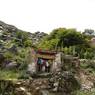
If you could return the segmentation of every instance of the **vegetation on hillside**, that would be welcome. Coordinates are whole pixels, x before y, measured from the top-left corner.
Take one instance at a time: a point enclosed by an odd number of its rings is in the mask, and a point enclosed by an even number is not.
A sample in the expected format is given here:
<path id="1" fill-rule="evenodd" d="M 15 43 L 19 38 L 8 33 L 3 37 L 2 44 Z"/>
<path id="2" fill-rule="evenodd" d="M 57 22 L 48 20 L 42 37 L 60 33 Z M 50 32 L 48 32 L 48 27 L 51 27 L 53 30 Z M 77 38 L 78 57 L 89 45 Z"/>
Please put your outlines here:
<path id="1" fill-rule="evenodd" d="M 91 40 L 94 36 L 94 31 L 89 29 L 87 29 L 83 32 L 78 31 L 75 29 L 57 28 L 59 29 L 55 29 L 47 36 L 40 42 L 38 47 L 42 49 L 46 50 L 50 49 L 48 50 L 58 50 L 62 51 L 66 54 L 70 54 L 75 56 L 79 56 L 81 58 L 85 58 L 90 59 L 95 58 L 94 51 L 95 53 L 95 48 L 91 46 Z"/>
<path id="2" fill-rule="evenodd" d="M 31 47 L 36 48 L 35 44 L 36 44 L 40 41 L 43 36 L 47 35 L 46 33 L 42 33 L 38 32 L 34 33 L 31 33 L 24 31 L 21 30 L 16 28 L 15 26 L 9 25 L 5 23 L 0 21 L 0 78 L 2 79 L 15 78 L 24 77 L 21 75 L 25 75 L 25 70 L 27 69 L 27 65 L 32 62 L 29 62 L 31 58 L 30 54 L 31 52 Z M 7 77 L 6 75 L 7 73 Z M 36 39 L 38 40 L 35 40 Z"/>

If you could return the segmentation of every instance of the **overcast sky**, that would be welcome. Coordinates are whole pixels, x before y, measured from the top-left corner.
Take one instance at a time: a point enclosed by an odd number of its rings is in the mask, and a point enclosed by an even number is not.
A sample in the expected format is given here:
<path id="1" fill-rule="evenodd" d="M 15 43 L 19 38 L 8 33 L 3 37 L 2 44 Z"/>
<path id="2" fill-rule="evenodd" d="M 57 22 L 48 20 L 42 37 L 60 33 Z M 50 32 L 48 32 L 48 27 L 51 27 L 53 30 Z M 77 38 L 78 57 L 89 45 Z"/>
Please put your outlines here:
<path id="1" fill-rule="evenodd" d="M 41 31 L 42 32 L 50 32 L 54 29 L 60 27 L 73 28 L 77 28 L 78 30 L 82 30 L 86 28 L 90 28 L 95 29 L 95 0 L 0 0 L 0 20 L 5 22 L 6 23 L 14 25 L 19 28 L 23 30 L 25 30 L 31 32 Z"/>

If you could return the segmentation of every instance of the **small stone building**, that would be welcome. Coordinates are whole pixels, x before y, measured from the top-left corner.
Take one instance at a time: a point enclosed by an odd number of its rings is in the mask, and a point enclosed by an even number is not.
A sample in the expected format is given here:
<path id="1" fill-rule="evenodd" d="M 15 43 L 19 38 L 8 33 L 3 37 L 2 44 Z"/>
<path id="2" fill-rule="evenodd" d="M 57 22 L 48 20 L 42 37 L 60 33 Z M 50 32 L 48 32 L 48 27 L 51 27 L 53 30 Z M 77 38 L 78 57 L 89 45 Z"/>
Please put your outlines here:
<path id="1" fill-rule="evenodd" d="M 28 71 L 32 73 L 42 73 L 47 72 L 47 73 L 51 72 L 55 72 L 56 71 L 61 70 L 62 62 L 62 53 L 61 52 L 49 51 L 39 50 L 35 51 L 33 48 L 31 52 L 32 54 L 32 60 L 31 64 L 28 65 Z"/>

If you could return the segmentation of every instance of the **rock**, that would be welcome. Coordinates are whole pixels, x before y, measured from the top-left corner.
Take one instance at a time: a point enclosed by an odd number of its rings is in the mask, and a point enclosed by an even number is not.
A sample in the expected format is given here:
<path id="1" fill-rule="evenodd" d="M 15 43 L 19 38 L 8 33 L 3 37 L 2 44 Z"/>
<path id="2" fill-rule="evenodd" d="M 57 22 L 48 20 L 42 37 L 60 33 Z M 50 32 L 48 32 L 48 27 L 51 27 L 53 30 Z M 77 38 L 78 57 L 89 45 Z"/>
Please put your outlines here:
<path id="1" fill-rule="evenodd" d="M 88 82 L 81 85 L 81 89 L 84 90 L 90 91 L 94 86 L 92 82 L 88 81 Z"/>
<path id="2" fill-rule="evenodd" d="M 58 87 L 59 83 L 57 81 L 55 84 L 54 82 L 54 87 Z"/>
<path id="3" fill-rule="evenodd" d="M 41 90 L 40 93 L 42 95 L 50 95 L 48 91 L 46 90 Z"/>
<path id="4" fill-rule="evenodd" d="M 29 92 L 26 92 L 27 95 L 33 95 Z"/>
<path id="5" fill-rule="evenodd" d="M 56 87 L 55 88 L 54 87 L 52 91 L 54 92 L 57 92 L 58 90 L 58 88 Z"/>
<path id="6" fill-rule="evenodd" d="M 74 74 L 73 74 L 69 71 L 59 71 L 53 74 L 51 79 L 49 80 L 49 84 L 51 87 L 51 91 L 55 92 L 59 91 L 57 92 L 65 92 L 68 93 L 66 92 L 70 93 L 75 90 L 79 89 L 80 87 L 78 83 L 78 82 L 74 76 Z"/>
<path id="7" fill-rule="evenodd" d="M 54 78 L 50 78 L 49 81 L 51 83 L 53 83 L 54 82 Z"/>
<path id="8" fill-rule="evenodd" d="M 23 87 L 18 88 L 23 91 L 25 91 L 27 90 Z"/>
<path id="9" fill-rule="evenodd" d="M 34 89 L 39 90 L 40 90 L 40 87 L 37 87 Z"/>
<path id="10" fill-rule="evenodd" d="M 18 66 L 16 62 L 14 61 L 15 62 L 11 62 L 7 64 L 6 64 L 5 68 L 8 69 L 14 69 L 15 67 L 15 70 L 17 66 Z"/>
<path id="11" fill-rule="evenodd" d="M 36 68 L 35 63 L 32 63 L 28 65 L 27 72 L 31 75 L 37 74 L 36 73 Z"/>

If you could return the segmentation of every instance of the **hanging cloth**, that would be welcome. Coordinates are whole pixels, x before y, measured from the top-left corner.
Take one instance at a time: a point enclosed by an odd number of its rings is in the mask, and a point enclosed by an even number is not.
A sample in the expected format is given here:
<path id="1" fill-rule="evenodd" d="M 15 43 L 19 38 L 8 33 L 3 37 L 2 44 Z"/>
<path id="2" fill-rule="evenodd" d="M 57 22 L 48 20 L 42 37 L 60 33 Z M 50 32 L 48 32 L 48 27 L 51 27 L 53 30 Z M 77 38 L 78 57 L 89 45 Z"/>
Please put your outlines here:
<path id="1" fill-rule="evenodd" d="M 41 61 L 40 57 L 39 59 L 38 57 L 38 62 L 36 63 L 41 64 L 42 64 Z"/>

